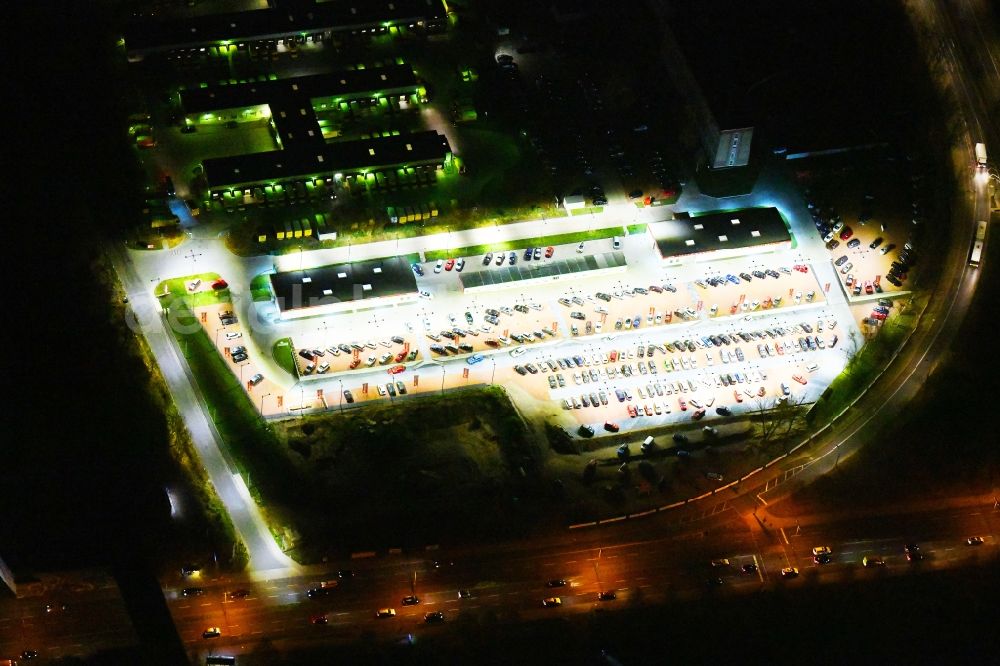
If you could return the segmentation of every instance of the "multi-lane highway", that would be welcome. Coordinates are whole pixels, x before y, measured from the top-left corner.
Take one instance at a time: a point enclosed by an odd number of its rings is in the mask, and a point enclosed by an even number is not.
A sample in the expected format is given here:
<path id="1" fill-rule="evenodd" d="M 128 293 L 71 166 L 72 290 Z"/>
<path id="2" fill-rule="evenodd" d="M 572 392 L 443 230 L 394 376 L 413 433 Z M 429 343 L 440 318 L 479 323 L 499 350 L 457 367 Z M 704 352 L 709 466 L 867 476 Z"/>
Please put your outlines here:
<path id="1" fill-rule="evenodd" d="M 206 581 L 177 580 L 167 593 L 180 633 L 192 651 L 241 652 L 265 640 L 290 648 L 319 640 L 350 641 L 367 632 L 386 637 L 444 631 L 461 615 L 503 612 L 528 620 L 627 604 L 651 604 L 712 594 L 737 594 L 773 587 L 795 587 L 849 581 L 996 562 L 1000 554 L 1000 512 L 989 497 L 964 497 L 873 509 L 867 514 L 804 515 L 780 525 L 730 509 L 704 519 L 651 531 L 638 523 L 621 525 L 605 533 L 590 532 L 507 548 L 385 556 L 328 566 L 305 576 L 250 582 L 238 578 Z M 338 567 L 350 567 L 354 577 L 344 578 L 328 597 L 309 599 L 306 591 L 335 576 Z M 830 546 L 833 558 L 826 564 L 817 564 L 811 550 L 816 546 Z M 445 613 L 444 626 L 427 626 L 423 615 L 434 610 Z M 199 584 L 206 592 L 198 597 L 179 597 L 180 587 Z M 909 562 L 903 548 L 917 543 L 922 560 Z M 218 638 L 202 639 L 203 630 L 218 625 L 224 634 Z M 251 590 L 247 599 L 229 600 L 226 594 L 238 589 Z M 375 618 L 377 608 L 395 608 L 395 618 Z M 880 556 L 885 565 L 864 567 L 865 556 Z M 560 597 L 561 607 L 543 608 L 543 598 Z M 600 591 L 615 591 L 616 600 L 598 601 Z M 421 602 L 405 607 L 401 599 L 414 593 Z M 799 570 L 795 578 L 786 578 L 780 571 L 790 566 Z M 984 538 L 981 546 L 966 543 L 971 535 Z M 566 586 L 548 587 L 548 581 L 566 580 Z M 325 615 L 327 624 L 313 624 L 313 618 Z M 467 590 L 471 596 L 459 599 L 460 590 Z"/>

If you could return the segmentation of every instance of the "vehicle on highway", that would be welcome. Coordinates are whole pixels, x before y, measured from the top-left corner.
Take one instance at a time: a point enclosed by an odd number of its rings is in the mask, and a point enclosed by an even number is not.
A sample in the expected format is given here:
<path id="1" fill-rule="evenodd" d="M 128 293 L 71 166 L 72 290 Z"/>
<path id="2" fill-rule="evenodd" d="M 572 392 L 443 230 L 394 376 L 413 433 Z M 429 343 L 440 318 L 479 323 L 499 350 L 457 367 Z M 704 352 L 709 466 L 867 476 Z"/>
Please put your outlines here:
<path id="1" fill-rule="evenodd" d="M 813 556 L 815 556 L 823 554 L 832 555 L 832 549 L 827 546 L 817 546 L 812 548 L 812 552 Z"/>
<path id="2" fill-rule="evenodd" d="M 443 612 L 439 611 L 429 612 L 424 614 L 424 622 L 429 624 L 436 623 L 441 623 L 445 621 L 445 616 Z"/>
<path id="3" fill-rule="evenodd" d="M 392 375 L 401 373 L 405 371 L 406 367 L 403 365 L 397 365 L 388 369 L 387 372 Z"/>
<path id="4" fill-rule="evenodd" d="M 376 618 L 382 619 L 395 617 L 396 613 L 395 609 L 391 608 L 383 608 L 376 611 Z"/>
<path id="5" fill-rule="evenodd" d="M 458 591 L 458 598 L 461 599 L 471 598 L 473 593 L 469 590 L 463 589 Z"/>
<path id="6" fill-rule="evenodd" d="M 203 631 L 202 635 L 204 639 L 215 638 L 221 636 L 221 631 L 219 627 L 208 627 Z"/>
<path id="7" fill-rule="evenodd" d="M 546 582 L 546 586 L 550 588 L 559 587 L 563 587 L 568 585 L 568 581 L 564 579 L 553 579 Z"/>
<path id="8" fill-rule="evenodd" d="M 813 560 L 816 564 L 821 565 L 831 563 L 832 559 L 831 555 L 827 553 L 822 553 L 814 556 Z"/>
<path id="9" fill-rule="evenodd" d="M 322 586 L 316 588 L 312 588 L 307 591 L 307 597 L 311 599 L 316 599 L 325 597 L 330 596 L 333 590 L 333 586 L 326 587 Z"/>
<path id="10" fill-rule="evenodd" d="M 322 614 L 323 615 L 314 615 L 310 617 L 310 622 L 315 625 L 324 625 L 328 624 L 328 619 L 326 615 Z"/>
<path id="11" fill-rule="evenodd" d="M 615 591 L 611 590 L 599 592 L 598 599 L 600 601 L 606 601 L 615 600 L 617 597 Z"/>
<path id="12" fill-rule="evenodd" d="M 469 365 L 474 365 L 484 360 L 484 354 L 476 353 L 471 356 L 466 360 Z"/>
<path id="13" fill-rule="evenodd" d="M 401 600 L 402 605 L 406 606 L 417 605 L 420 603 L 420 599 L 414 595 L 410 595 L 405 597 Z"/>
<path id="14" fill-rule="evenodd" d="M 982 545 L 984 541 L 983 537 L 979 536 L 971 536 L 966 539 L 966 544 L 971 546 L 975 546 Z"/>
<path id="15" fill-rule="evenodd" d="M 510 351 L 510 355 L 513 357 L 518 357 L 527 352 L 527 348 L 523 346 L 520 346 L 515 348 Z"/>
<path id="16" fill-rule="evenodd" d="M 904 546 L 904 551 L 907 561 L 914 562 L 923 560 L 923 555 L 920 551 L 920 547 L 915 543 L 910 543 Z"/>
<path id="17" fill-rule="evenodd" d="M 561 598 L 557 597 L 551 597 L 543 599 L 542 603 L 543 607 L 558 607 L 562 605 Z"/>
<path id="18" fill-rule="evenodd" d="M 200 596 L 204 594 L 204 589 L 199 587 L 183 588 L 182 591 L 182 596 L 187 597 L 196 596 Z"/>
<path id="19" fill-rule="evenodd" d="M 870 568 L 885 566 L 885 561 L 881 556 L 873 555 L 866 555 L 862 560 L 863 567 Z"/>
<path id="20" fill-rule="evenodd" d="M 247 598 L 250 594 L 250 591 L 246 589 L 238 589 L 228 593 L 228 597 L 232 600 L 243 599 Z"/>
<path id="21" fill-rule="evenodd" d="M 798 576 L 799 572 L 798 568 L 794 567 L 786 567 L 781 569 L 781 573 L 782 577 L 787 579 L 794 578 Z"/>

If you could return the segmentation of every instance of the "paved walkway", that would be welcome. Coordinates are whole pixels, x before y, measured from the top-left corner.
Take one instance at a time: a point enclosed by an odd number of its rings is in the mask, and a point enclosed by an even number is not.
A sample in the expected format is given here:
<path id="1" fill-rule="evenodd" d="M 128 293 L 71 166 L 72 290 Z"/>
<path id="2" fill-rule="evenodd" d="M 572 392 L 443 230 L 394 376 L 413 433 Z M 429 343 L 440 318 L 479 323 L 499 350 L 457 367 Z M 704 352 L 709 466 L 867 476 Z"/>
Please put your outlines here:
<path id="1" fill-rule="evenodd" d="M 157 361 L 176 405 L 183 418 L 202 462 L 240 537 L 248 549 L 251 568 L 257 571 L 295 567 L 295 563 L 281 552 L 274 540 L 256 504 L 250 496 L 241 478 L 232 472 L 233 467 L 221 447 L 222 438 L 206 411 L 206 403 L 177 346 L 175 338 L 169 331 L 148 282 L 137 273 L 127 252 L 115 247 L 109 253 L 128 296 L 135 318 Z"/>

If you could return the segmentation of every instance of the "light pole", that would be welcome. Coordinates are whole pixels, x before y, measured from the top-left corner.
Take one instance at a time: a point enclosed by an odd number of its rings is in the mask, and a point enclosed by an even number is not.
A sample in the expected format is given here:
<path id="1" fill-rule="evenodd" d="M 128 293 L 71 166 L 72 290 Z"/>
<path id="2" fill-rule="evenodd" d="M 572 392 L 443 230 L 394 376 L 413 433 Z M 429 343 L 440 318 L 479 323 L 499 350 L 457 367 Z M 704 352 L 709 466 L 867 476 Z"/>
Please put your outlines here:
<path id="1" fill-rule="evenodd" d="M 445 383 L 445 375 L 446 369 L 444 365 L 442 365 L 442 376 L 441 391 L 442 395 L 443 395 Z"/>
<path id="2" fill-rule="evenodd" d="M 272 394 L 270 393 L 266 393 L 268 394 L 264 394 L 261 396 L 260 407 L 260 412 L 262 417 L 264 416 L 263 409 L 264 399 Z"/>
<path id="3" fill-rule="evenodd" d="M 340 391 L 339 408 L 342 413 L 343 411 L 344 389 L 342 379 L 338 379 L 340 387 Z"/>
<path id="4" fill-rule="evenodd" d="M 495 357 L 491 355 L 490 359 L 492 363 L 491 384 L 491 385 L 494 384 L 495 375 L 496 367 Z"/>

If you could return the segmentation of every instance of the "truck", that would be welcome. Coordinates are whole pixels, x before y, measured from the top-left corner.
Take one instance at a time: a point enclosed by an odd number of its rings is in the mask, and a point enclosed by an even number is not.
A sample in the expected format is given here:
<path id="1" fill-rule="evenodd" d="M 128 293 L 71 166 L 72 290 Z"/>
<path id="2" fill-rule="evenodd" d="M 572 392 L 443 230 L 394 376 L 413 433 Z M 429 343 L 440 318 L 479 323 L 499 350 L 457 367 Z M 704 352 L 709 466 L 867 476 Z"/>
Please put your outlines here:
<path id="1" fill-rule="evenodd" d="M 978 267 L 981 259 L 981 255 L 986 234 L 987 229 L 987 225 L 986 221 L 978 221 L 976 234 L 974 239 L 969 262 L 971 266 Z"/>
<path id="2" fill-rule="evenodd" d="M 976 161 L 977 159 L 977 166 L 980 168 L 985 169 L 987 165 L 987 156 L 986 147 L 985 143 L 977 143 L 975 147 Z"/>

